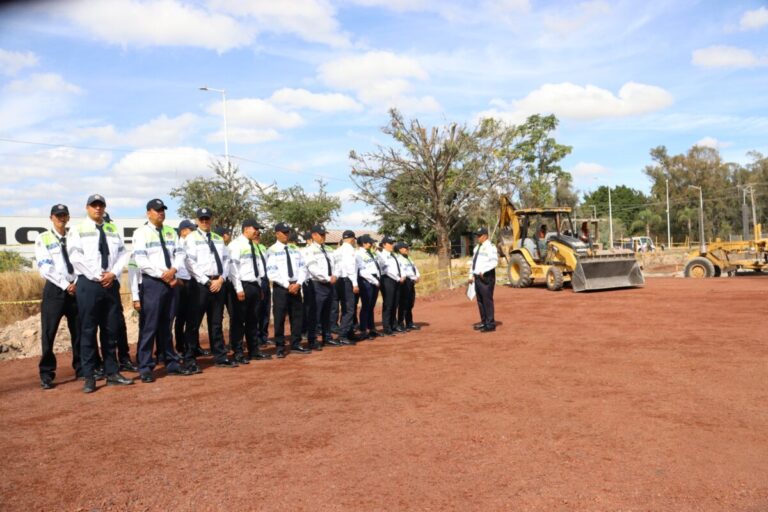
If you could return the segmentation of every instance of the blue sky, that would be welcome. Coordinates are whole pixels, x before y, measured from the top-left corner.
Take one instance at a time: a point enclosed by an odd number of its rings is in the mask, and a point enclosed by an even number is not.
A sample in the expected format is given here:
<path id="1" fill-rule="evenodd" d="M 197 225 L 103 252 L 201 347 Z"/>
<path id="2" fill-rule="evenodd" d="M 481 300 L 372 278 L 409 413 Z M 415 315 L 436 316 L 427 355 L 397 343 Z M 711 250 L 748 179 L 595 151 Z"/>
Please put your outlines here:
<path id="1" fill-rule="evenodd" d="M 768 5 L 757 1 L 591 1 L 481 0 L 476 2 L 419 0 L 296 0 L 288 2 L 221 0 L 131 0 L 18 2 L 0 10 L 0 215 L 46 215 L 52 203 L 63 202 L 77 210 L 91 192 L 103 193 L 115 217 L 141 217 L 146 201 L 155 196 L 169 200 L 168 192 L 187 178 L 207 174 L 210 160 L 224 155 L 221 93 L 199 91 L 201 85 L 227 90 L 229 153 L 245 174 L 261 182 L 316 190 L 315 179 L 325 177 L 329 190 L 344 199 L 344 209 L 333 225 L 358 228 L 371 217 L 365 205 L 350 201 L 349 150 L 366 151 L 390 142 L 380 131 L 392 105 L 430 125 L 454 121 L 472 124 L 481 116 L 496 116 L 515 124 L 534 112 L 555 113 L 561 120 L 557 141 L 574 146 L 563 167 L 573 174 L 576 188 L 584 192 L 603 184 L 624 184 L 647 191 L 649 183 L 642 173 L 652 147 L 665 144 L 675 154 L 697 144 L 718 147 L 728 161 L 747 162 L 747 150 L 768 151 Z"/>

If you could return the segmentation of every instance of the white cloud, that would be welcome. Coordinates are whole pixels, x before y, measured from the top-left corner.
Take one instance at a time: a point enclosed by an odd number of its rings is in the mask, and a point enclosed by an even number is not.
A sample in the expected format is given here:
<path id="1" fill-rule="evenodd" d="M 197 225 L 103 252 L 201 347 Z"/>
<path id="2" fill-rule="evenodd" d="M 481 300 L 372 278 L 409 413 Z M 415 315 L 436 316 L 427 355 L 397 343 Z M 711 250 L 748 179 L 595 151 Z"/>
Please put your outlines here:
<path id="1" fill-rule="evenodd" d="M 259 28 L 265 31 L 295 34 L 306 41 L 321 43 L 336 47 L 348 47 L 350 43 L 348 35 L 341 32 L 339 24 L 335 17 L 335 10 L 329 1 L 323 0 L 293 0 L 286 2 L 270 0 L 208 0 L 209 7 L 242 17 L 248 17 L 256 21 Z"/>
<path id="2" fill-rule="evenodd" d="M 254 29 L 228 16 L 211 12 L 174 0 L 139 1 L 135 0 L 114 0 L 99 2 L 87 0 L 73 0 L 66 2 L 48 2 L 49 8 L 78 25 L 100 40 L 119 45 L 158 46 L 189 46 L 206 48 L 221 52 L 251 43 L 257 33 Z"/>
<path id="3" fill-rule="evenodd" d="M 38 63 L 38 57 L 32 52 L 14 52 L 0 48 L 0 74 L 10 75 L 14 75 L 22 69 L 29 67 L 35 67 Z"/>
<path id="4" fill-rule="evenodd" d="M 83 91 L 79 87 L 65 81 L 60 75 L 52 73 L 32 74 L 27 78 L 12 81 L 5 85 L 0 96 L 0 132 L 16 133 L 23 129 L 67 114 L 72 110 L 74 97 Z"/>
<path id="5" fill-rule="evenodd" d="M 546 84 L 528 94 L 524 99 L 514 101 L 509 104 L 498 99 L 491 101 L 496 107 L 482 112 L 476 117 L 496 117 L 514 124 L 522 122 L 527 116 L 539 113 L 553 113 L 559 117 L 582 120 L 640 115 L 660 110 L 672 104 L 673 99 L 670 93 L 660 87 L 632 82 L 624 84 L 616 96 L 610 91 L 591 85 L 581 86 L 567 82 L 558 84 Z"/>
<path id="6" fill-rule="evenodd" d="M 350 188 L 346 188 L 329 194 L 338 198 L 342 201 L 342 204 L 345 204 L 354 202 L 354 197 L 357 192 L 355 189 Z"/>
<path id="7" fill-rule="evenodd" d="M 232 126 L 242 128 L 294 128 L 303 124 L 303 119 L 298 113 L 283 111 L 265 100 L 254 98 L 245 98 L 227 101 L 227 119 Z M 207 108 L 207 113 L 218 116 L 222 116 L 222 102 L 215 102 Z"/>
<path id="8" fill-rule="evenodd" d="M 186 113 L 173 118 L 162 115 L 146 123 L 125 132 L 119 132 L 113 125 L 85 128 L 77 131 L 78 135 L 84 138 L 93 137 L 107 144 L 138 147 L 153 146 L 166 146 L 182 143 L 199 121 L 198 117 L 190 113 Z"/>
<path id="9" fill-rule="evenodd" d="M 555 33 L 557 37 L 569 36 L 583 28 L 590 26 L 594 26 L 594 21 L 600 17 L 604 17 L 611 12 L 611 5 L 602 0 L 592 0 L 577 4 L 564 12 L 559 7 L 556 14 L 548 14 L 544 15 L 542 21 L 545 28 L 550 31 Z"/>
<path id="10" fill-rule="evenodd" d="M 697 141 L 694 145 L 702 147 L 707 147 L 715 149 L 720 149 L 728 147 L 732 144 L 730 143 L 722 141 L 710 136 L 706 136 L 701 139 Z"/>
<path id="11" fill-rule="evenodd" d="M 586 162 L 579 162 L 568 171 L 575 177 L 593 176 L 608 173 L 609 169 L 601 165 L 596 163 Z"/>
<path id="12" fill-rule="evenodd" d="M 300 89 L 283 88 L 274 92 L 269 99 L 271 103 L 283 106 L 290 109 L 300 109 L 304 108 L 324 112 L 349 111 L 358 111 L 362 109 L 361 105 L 353 99 L 348 96 L 338 93 L 327 93 L 325 94 L 313 93 L 304 89 Z"/>
<path id="13" fill-rule="evenodd" d="M 64 80 L 60 75 L 53 73 L 38 73 L 32 75 L 27 78 L 12 81 L 4 87 L 4 92 L 11 93 L 22 93 L 20 94 L 47 92 L 60 92 L 72 94 L 79 94 L 83 91 L 81 88 Z"/>
<path id="14" fill-rule="evenodd" d="M 106 169 L 112 160 L 111 152 L 101 151 L 90 151 L 64 147 L 57 147 L 40 151 L 9 155 L 0 163 L 0 183 L 15 183 L 32 180 L 43 179 L 67 179 L 71 177 L 73 172 L 93 171 Z"/>
<path id="15" fill-rule="evenodd" d="M 209 166 L 214 157 L 204 149 L 188 147 L 169 147 L 171 148 L 143 149 L 128 153 L 113 166 L 113 177 L 125 177 L 133 179 L 147 177 L 153 180 L 166 180 L 170 178 L 174 180 L 180 180 L 210 173 Z"/>
<path id="16" fill-rule="evenodd" d="M 406 109 L 424 111 L 439 110 L 439 105 L 435 99 L 429 96 L 419 98 L 409 95 L 413 87 L 411 80 L 428 80 L 428 74 L 415 59 L 383 51 L 372 51 L 364 54 L 342 57 L 322 64 L 319 68 L 319 76 L 322 82 L 331 87 L 355 91 L 359 100 L 366 104 L 381 107 L 395 106 Z"/>
<path id="17" fill-rule="evenodd" d="M 274 129 L 256 129 L 236 127 L 230 127 L 227 131 L 227 139 L 229 143 L 252 144 L 256 144 L 276 140 L 280 138 L 280 134 Z M 224 142 L 224 131 L 220 130 L 212 134 L 208 138 L 209 141 Z"/>
<path id="18" fill-rule="evenodd" d="M 754 55 L 751 51 L 741 48 L 726 46 L 710 46 L 712 47 L 694 50 L 692 57 L 692 64 L 702 67 L 748 68 L 768 65 L 768 58 L 764 57 L 760 58 Z"/>
<path id="19" fill-rule="evenodd" d="M 741 30 L 758 30 L 768 25 L 768 8 L 763 6 L 757 9 L 748 11 L 745 12 L 740 20 L 740 26 Z"/>
<path id="20" fill-rule="evenodd" d="M 365 210 L 349 211 L 342 209 L 341 215 L 332 223 L 332 227 L 336 229 L 377 229 L 378 225 L 377 219 L 372 210 L 366 209 Z"/>

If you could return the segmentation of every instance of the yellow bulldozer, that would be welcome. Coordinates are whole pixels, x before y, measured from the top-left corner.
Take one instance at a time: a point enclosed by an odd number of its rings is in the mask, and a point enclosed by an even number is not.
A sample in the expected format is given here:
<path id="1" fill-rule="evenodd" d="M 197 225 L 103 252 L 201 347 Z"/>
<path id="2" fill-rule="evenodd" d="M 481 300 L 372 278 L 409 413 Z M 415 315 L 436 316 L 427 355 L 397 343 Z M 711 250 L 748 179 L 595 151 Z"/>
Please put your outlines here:
<path id="1" fill-rule="evenodd" d="M 768 271 L 768 239 L 762 237 L 761 224 L 755 224 L 754 229 L 754 239 L 741 241 L 722 241 L 718 239 L 707 244 L 703 247 L 689 253 L 688 260 L 684 270 L 685 277 L 694 278 L 720 277 L 725 272 L 729 277 L 740 271 L 749 270 L 758 273 Z"/>
<path id="2" fill-rule="evenodd" d="M 522 288 L 530 286 L 536 281 L 544 281 L 549 290 L 558 291 L 569 281 L 574 292 L 642 286 L 644 282 L 644 277 L 633 252 L 628 250 L 614 249 L 600 250 L 593 242 L 593 238 L 575 231 L 571 218 L 571 208 L 565 207 L 516 209 L 507 196 L 501 196 L 500 203 L 498 249 L 507 260 L 509 281 L 513 287 Z"/>

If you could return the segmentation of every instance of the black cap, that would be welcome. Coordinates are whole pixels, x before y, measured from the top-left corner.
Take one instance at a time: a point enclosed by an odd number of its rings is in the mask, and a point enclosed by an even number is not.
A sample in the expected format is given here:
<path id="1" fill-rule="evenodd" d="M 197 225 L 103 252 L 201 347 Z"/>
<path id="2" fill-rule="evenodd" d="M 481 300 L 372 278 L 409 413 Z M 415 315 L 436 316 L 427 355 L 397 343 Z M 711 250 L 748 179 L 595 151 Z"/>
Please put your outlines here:
<path id="1" fill-rule="evenodd" d="M 480 227 L 475 231 L 475 235 L 479 236 L 484 235 L 488 235 L 488 229 L 484 227 Z"/>
<path id="2" fill-rule="evenodd" d="M 373 241 L 369 234 L 364 234 L 357 238 L 357 240 L 358 244 L 373 243 Z"/>
<path id="3" fill-rule="evenodd" d="M 342 235 L 342 239 L 356 238 L 354 231 L 350 230 L 345 230 Z"/>
<path id="4" fill-rule="evenodd" d="M 57 204 L 53 206 L 52 206 L 51 210 L 50 215 L 59 215 L 64 214 L 69 215 L 69 211 L 67 206 L 63 204 Z"/>
<path id="5" fill-rule="evenodd" d="M 274 231 L 277 232 L 288 233 L 291 231 L 291 227 L 288 223 L 282 222 L 278 222 L 274 227 Z"/>
<path id="6" fill-rule="evenodd" d="M 381 244 L 391 244 L 395 243 L 395 239 L 387 235 L 381 240 Z"/>
<path id="7" fill-rule="evenodd" d="M 161 199 L 156 198 L 151 200 L 147 203 L 146 208 L 147 211 L 152 210 L 167 210 L 167 207 Z"/>
<path id="8" fill-rule="evenodd" d="M 106 200 L 103 195 L 97 194 L 93 194 L 88 197 L 86 205 L 89 206 L 94 203 L 96 202 L 100 202 L 104 204 L 106 207 Z"/>
<path id="9" fill-rule="evenodd" d="M 185 219 L 180 222 L 178 229 L 180 231 L 184 229 L 189 229 L 193 230 L 197 229 L 197 225 L 189 219 Z"/>
<path id="10" fill-rule="evenodd" d="M 302 238 L 306 241 L 311 239 L 311 236 L 312 232 L 310 231 L 306 231 L 302 233 Z"/>
<path id="11" fill-rule="evenodd" d="M 259 230 L 263 229 L 263 226 L 258 223 L 256 219 L 250 218 L 247 219 L 242 222 L 242 228 L 244 229 L 248 227 L 252 227 Z"/>
<path id="12" fill-rule="evenodd" d="M 225 227 L 220 226 L 216 226 L 212 231 L 222 237 L 226 234 L 231 234 L 231 233 L 230 229 Z"/>
<path id="13" fill-rule="evenodd" d="M 326 235 L 327 231 L 324 225 L 320 224 L 316 224 L 311 227 L 310 232 L 311 233 L 317 233 L 321 235 Z"/>
<path id="14" fill-rule="evenodd" d="M 409 247 L 409 245 L 405 242 L 399 242 L 395 244 L 394 248 L 396 251 L 400 251 L 402 249 L 408 249 Z"/>
<path id="15" fill-rule="evenodd" d="M 200 219 L 201 218 L 211 218 L 213 215 L 213 211 L 208 208 L 198 208 L 196 211 L 196 218 Z"/>

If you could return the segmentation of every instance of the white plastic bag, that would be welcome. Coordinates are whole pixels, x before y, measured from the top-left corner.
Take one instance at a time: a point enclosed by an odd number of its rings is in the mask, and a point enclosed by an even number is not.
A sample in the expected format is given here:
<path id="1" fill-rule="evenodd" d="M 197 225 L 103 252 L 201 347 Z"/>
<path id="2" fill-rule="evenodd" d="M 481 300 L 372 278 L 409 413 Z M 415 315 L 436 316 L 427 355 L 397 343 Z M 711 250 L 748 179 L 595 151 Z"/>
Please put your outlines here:
<path id="1" fill-rule="evenodd" d="M 472 282 L 468 284 L 467 293 L 466 291 L 467 299 L 471 301 L 475 299 L 476 294 L 474 282 Z"/>

